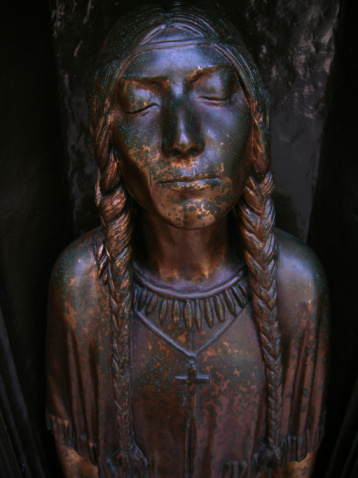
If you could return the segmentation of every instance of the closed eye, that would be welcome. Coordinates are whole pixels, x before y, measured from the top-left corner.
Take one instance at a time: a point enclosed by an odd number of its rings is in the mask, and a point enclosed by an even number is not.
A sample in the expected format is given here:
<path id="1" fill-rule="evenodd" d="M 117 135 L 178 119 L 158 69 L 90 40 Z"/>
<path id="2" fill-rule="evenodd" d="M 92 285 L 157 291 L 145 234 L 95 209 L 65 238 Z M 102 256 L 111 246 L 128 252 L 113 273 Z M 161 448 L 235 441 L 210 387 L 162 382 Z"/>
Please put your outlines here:
<path id="1" fill-rule="evenodd" d="M 215 103 L 224 103 L 228 101 L 230 97 L 231 96 L 227 96 L 221 97 L 223 96 L 206 95 L 202 95 L 198 97 L 201 99 L 206 101 L 204 102 Z"/>
<path id="2" fill-rule="evenodd" d="M 197 73 L 191 84 L 194 92 L 197 96 L 197 98 L 209 104 L 218 105 L 223 104 L 230 99 L 237 89 L 237 83 L 235 73 L 231 67 L 221 66 L 222 67 L 217 67 L 213 70 L 211 69 Z"/>
<path id="3" fill-rule="evenodd" d="M 150 109 L 159 105 L 156 103 L 149 103 L 151 104 L 146 104 L 139 107 L 135 109 L 132 109 L 125 112 L 129 115 L 134 115 L 146 112 Z"/>
<path id="4" fill-rule="evenodd" d="M 135 80 L 131 80 L 121 79 L 118 84 L 118 91 L 117 96 L 120 107 L 125 114 L 130 115 L 139 115 L 147 112 L 160 104 L 160 96 L 157 90 L 157 86 L 147 82 L 142 83 Z"/>

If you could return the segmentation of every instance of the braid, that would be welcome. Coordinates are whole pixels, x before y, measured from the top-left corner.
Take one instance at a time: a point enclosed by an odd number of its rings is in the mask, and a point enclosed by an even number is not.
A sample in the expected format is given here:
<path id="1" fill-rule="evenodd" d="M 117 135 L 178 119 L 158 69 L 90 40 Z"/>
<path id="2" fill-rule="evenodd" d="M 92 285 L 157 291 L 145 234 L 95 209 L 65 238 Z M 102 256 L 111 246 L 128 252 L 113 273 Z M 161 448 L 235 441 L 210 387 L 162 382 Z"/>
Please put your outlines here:
<path id="1" fill-rule="evenodd" d="M 249 272 L 249 279 L 252 292 L 253 310 L 259 333 L 259 337 L 265 368 L 267 395 L 267 410 L 266 414 L 267 434 L 267 446 L 259 459 L 263 465 L 276 466 L 281 464 L 281 451 L 279 446 L 282 398 L 282 364 L 280 346 L 280 335 L 277 311 L 276 273 L 277 245 L 274 231 L 275 213 L 271 196 L 274 186 L 271 170 L 268 170 L 259 180 L 250 175 L 238 206 L 240 221 L 240 230 L 244 246 L 244 253 Z M 256 137 L 259 132 L 255 122 Z M 254 146 L 258 143 L 256 139 Z"/>
<path id="2" fill-rule="evenodd" d="M 132 252 L 131 241 L 133 225 L 132 218 L 133 213 L 128 194 L 121 180 L 116 158 L 113 151 L 108 147 L 109 126 L 103 125 L 98 128 L 97 151 L 101 153 L 102 159 L 99 164 L 105 163 L 102 169 L 98 171 L 96 183 L 96 201 L 105 235 L 105 245 L 98 250 L 100 257 L 98 262 L 101 266 L 98 272 L 103 273 L 103 264 L 107 262 L 106 273 L 103 277 L 108 286 L 110 302 L 112 337 L 112 364 L 116 419 L 120 447 L 116 457 L 118 464 L 128 473 L 139 473 L 139 476 L 146 476 L 146 460 L 134 440 L 133 422 L 130 403 L 131 384 L 130 363 L 130 318 L 132 299 Z M 108 122 L 109 115 L 103 121 Z M 107 155 L 106 160 L 102 155 Z"/>

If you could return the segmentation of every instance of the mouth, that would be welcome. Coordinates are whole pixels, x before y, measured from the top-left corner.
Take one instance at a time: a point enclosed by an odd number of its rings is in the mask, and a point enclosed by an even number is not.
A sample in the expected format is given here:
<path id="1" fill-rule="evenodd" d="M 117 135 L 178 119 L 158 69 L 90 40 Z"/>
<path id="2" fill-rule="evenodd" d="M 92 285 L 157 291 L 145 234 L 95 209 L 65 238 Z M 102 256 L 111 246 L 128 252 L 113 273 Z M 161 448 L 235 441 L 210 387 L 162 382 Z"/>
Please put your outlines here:
<path id="1" fill-rule="evenodd" d="M 162 181 L 158 184 L 163 187 L 169 188 L 173 190 L 183 190 L 198 191 L 203 190 L 207 188 L 212 188 L 218 186 L 220 182 L 219 178 L 212 177 L 204 177 L 198 178 L 198 176 L 194 177 L 190 177 L 184 176 L 186 177 L 177 177 L 166 181 Z"/>

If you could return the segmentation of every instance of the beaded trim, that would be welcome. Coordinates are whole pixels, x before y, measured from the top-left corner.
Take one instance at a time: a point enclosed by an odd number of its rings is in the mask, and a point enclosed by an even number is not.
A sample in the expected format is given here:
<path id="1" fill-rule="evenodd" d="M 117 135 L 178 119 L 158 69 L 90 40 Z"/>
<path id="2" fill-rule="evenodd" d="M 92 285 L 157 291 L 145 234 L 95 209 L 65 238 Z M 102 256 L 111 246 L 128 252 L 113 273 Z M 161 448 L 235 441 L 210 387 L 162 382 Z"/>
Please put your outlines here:
<path id="1" fill-rule="evenodd" d="M 212 294 L 210 291 L 196 295 L 190 294 L 183 298 L 180 294 L 171 293 L 166 291 L 160 291 L 154 286 L 136 274 L 133 286 L 133 306 L 136 311 L 141 312 L 148 316 L 152 314 L 159 317 L 159 321 L 162 326 L 171 324 L 177 327 L 185 325 L 188 331 L 195 327 L 200 331 L 204 320 L 209 328 L 212 328 L 216 322 L 224 322 L 228 313 L 236 317 L 249 301 L 249 290 L 246 270 L 242 270 L 235 277 L 224 284 Z"/>

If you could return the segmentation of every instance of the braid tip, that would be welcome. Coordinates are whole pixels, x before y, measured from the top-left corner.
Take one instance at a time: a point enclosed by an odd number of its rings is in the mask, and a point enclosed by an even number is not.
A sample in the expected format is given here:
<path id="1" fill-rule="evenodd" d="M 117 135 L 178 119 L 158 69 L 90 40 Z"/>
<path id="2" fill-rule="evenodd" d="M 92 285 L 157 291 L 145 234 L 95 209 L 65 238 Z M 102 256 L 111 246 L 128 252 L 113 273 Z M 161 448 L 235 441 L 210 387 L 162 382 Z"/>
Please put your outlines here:
<path id="1" fill-rule="evenodd" d="M 282 466 L 282 450 L 280 446 L 273 448 L 268 448 L 264 449 L 259 458 L 259 464 L 262 466 L 269 468 L 273 468 Z"/>
<path id="2" fill-rule="evenodd" d="M 120 450 L 116 452 L 115 457 L 116 463 L 118 463 L 121 469 L 127 473 L 133 474 L 139 478 L 149 478 L 148 469 L 148 465 L 147 460 L 137 445 L 134 443 L 129 451 Z"/>

